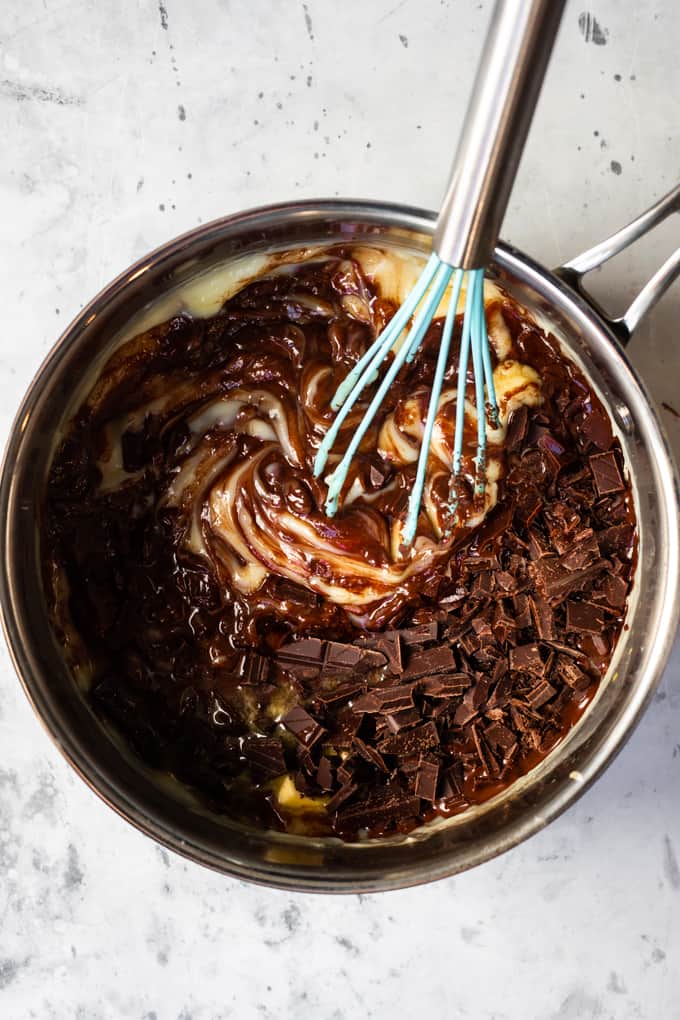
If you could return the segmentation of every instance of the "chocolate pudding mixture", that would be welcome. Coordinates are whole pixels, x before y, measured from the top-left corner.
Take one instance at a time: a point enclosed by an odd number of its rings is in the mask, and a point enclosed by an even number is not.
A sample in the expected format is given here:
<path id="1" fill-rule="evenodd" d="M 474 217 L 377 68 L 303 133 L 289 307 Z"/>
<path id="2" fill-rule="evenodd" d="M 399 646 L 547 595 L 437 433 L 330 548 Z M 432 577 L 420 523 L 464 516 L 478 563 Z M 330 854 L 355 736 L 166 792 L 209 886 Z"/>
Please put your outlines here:
<path id="1" fill-rule="evenodd" d="M 372 267 L 397 256 L 361 249 L 329 249 L 310 261 L 279 267 L 241 289 L 211 319 L 180 315 L 132 339 L 115 353 L 73 421 L 55 457 L 49 481 L 44 532 L 44 559 L 57 636 L 73 660 L 88 666 L 90 701 L 148 763 L 191 785 L 212 809 L 260 826 L 353 839 L 409 830 L 434 816 L 458 813 L 505 788 L 553 749 L 583 711 L 604 674 L 621 629 L 631 582 L 635 536 L 632 496 L 607 414 L 582 374 L 514 302 L 491 286 L 485 302 L 502 424 L 490 430 L 485 498 L 474 501 L 473 487 L 476 422 L 470 377 L 463 470 L 455 519 L 449 507 L 460 315 L 435 429 L 416 541 L 409 549 L 400 542 L 442 329 L 443 305 L 414 361 L 403 369 L 359 450 L 334 520 L 324 515 L 325 481 L 312 476 L 313 457 L 334 416 L 328 403 L 338 385 L 395 310 Z M 373 386 L 345 423 L 327 470 L 333 470 L 374 392 Z"/>

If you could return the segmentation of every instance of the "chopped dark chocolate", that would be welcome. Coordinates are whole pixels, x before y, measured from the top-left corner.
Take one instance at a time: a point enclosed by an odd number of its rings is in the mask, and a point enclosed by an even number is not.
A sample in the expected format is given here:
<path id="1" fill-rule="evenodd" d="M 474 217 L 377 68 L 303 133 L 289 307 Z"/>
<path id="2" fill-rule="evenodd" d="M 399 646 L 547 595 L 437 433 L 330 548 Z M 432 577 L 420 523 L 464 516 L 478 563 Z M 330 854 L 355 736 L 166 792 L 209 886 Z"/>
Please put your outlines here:
<path id="1" fill-rule="evenodd" d="M 392 785 L 375 791 L 365 799 L 357 801 L 350 806 L 342 808 L 338 814 L 338 825 L 341 830 L 355 832 L 359 830 L 370 830 L 379 829 L 401 818 L 417 818 L 420 811 L 420 799 Z"/>
<path id="2" fill-rule="evenodd" d="M 532 708 L 538 708 L 551 699 L 555 695 L 556 691 L 547 680 L 543 679 L 534 687 L 530 690 L 526 697 Z"/>
<path id="3" fill-rule="evenodd" d="M 459 673 L 452 674 L 442 674 L 423 679 L 419 685 L 421 692 L 429 697 L 450 699 L 463 694 L 471 686 L 473 679 L 469 674 Z"/>
<path id="4" fill-rule="evenodd" d="M 533 621 L 538 637 L 542 640 L 553 640 L 556 636 L 554 613 L 552 609 L 545 599 L 537 593 L 532 597 L 528 597 Z"/>
<path id="5" fill-rule="evenodd" d="M 403 674 L 403 679 L 416 679 L 424 676 L 447 672 L 456 671 L 456 664 L 452 649 L 446 645 L 440 645 L 423 651 L 412 652 L 406 669 Z"/>
<path id="6" fill-rule="evenodd" d="M 283 725 L 306 747 L 310 747 L 318 741 L 326 732 L 314 718 L 300 705 L 295 705 L 282 719 Z"/>
<path id="7" fill-rule="evenodd" d="M 261 782 L 283 775 L 287 770 L 282 743 L 277 738 L 260 737 L 252 735 L 244 739 L 242 748 L 245 759 L 248 765 Z"/>
<path id="8" fill-rule="evenodd" d="M 418 727 L 402 730 L 396 734 L 388 736 L 380 742 L 379 749 L 384 754 L 402 756 L 425 751 L 439 743 L 439 737 L 437 729 L 433 722 L 427 722 Z"/>
<path id="9" fill-rule="evenodd" d="M 417 626 L 402 629 L 397 632 L 404 644 L 408 646 L 424 644 L 428 642 L 437 640 L 438 634 L 438 626 L 437 621 L 433 619 Z"/>
<path id="10" fill-rule="evenodd" d="M 605 621 L 603 608 L 591 602 L 582 602 L 570 600 L 566 602 L 566 630 L 574 632 L 590 632 L 598 634 L 603 630 Z"/>
<path id="11" fill-rule="evenodd" d="M 333 769 L 330 761 L 326 756 L 322 755 L 319 761 L 316 778 L 318 786 L 324 791 L 328 791 L 332 790 L 334 784 Z"/>
<path id="12" fill-rule="evenodd" d="M 511 670 L 533 674 L 538 676 L 542 676 L 546 668 L 538 644 L 528 644 L 511 649 L 509 659 Z"/>
<path id="13" fill-rule="evenodd" d="M 382 756 L 378 750 L 370 744 L 366 743 L 355 735 L 353 742 L 360 756 L 383 772 L 387 773 L 389 771 Z"/>
<path id="14" fill-rule="evenodd" d="M 395 675 L 403 673 L 403 665 L 401 635 L 399 631 L 390 631 L 381 634 L 362 636 L 360 642 L 361 646 L 374 650 L 384 655 L 390 672 Z"/>
<path id="15" fill-rule="evenodd" d="M 370 689 L 367 694 L 356 700 L 353 704 L 353 709 L 358 712 L 379 713 L 385 714 L 397 712 L 413 707 L 413 683 L 393 684 L 388 686 L 384 685 Z"/>
<path id="16" fill-rule="evenodd" d="M 439 766 L 437 763 L 424 760 L 419 765 L 416 775 L 414 791 L 417 796 L 430 803 L 434 803 L 436 799 L 437 788 L 439 773 Z"/>
<path id="17" fill-rule="evenodd" d="M 384 715 L 386 727 L 393 733 L 397 733 L 402 729 L 417 725 L 421 722 L 421 715 L 417 709 L 413 708 L 391 713 Z"/>
<path id="18" fill-rule="evenodd" d="M 340 788 L 331 798 L 326 805 L 326 810 L 329 815 L 336 813 L 347 800 L 349 800 L 359 787 L 358 783 L 347 781 Z"/>
<path id="19" fill-rule="evenodd" d="M 612 451 L 589 456 L 589 464 L 598 494 L 603 496 L 625 491 L 625 485 L 619 469 L 615 453 Z"/>

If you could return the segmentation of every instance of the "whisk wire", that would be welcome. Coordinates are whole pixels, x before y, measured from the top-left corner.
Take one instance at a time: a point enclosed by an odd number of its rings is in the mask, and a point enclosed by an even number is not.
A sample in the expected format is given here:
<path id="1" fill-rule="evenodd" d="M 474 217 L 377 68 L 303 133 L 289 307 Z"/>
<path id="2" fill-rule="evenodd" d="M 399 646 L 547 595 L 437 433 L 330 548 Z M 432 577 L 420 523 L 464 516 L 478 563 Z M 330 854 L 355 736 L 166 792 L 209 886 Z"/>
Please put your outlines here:
<path id="1" fill-rule="evenodd" d="M 472 294 L 472 349 L 473 369 L 475 388 L 475 399 L 477 422 L 477 450 L 475 464 L 475 497 L 484 496 L 486 476 L 486 420 L 485 397 L 485 378 L 482 347 L 483 340 L 480 322 L 480 310 L 483 315 L 483 271 L 473 271 L 471 284 Z"/>
<path id="2" fill-rule="evenodd" d="M 409 355 L 414 356 L 420 346 L 453 273 L 453 268 L 437 259 L 437 267 L 430 278 L 433 282 L 432 287 L 425 297 L 406 338 L 394 359 L 362 418 L 342 459 L 328 479 L 328 491 L 325 507 L 327 515 L 332 516 L 337 512 L 339 496 L 346 479 L 351 461 L 392 383 Z M 377 351 L 348 396 L 319 449 L 315 462 L 315 474 L 319 475 L 323 469 L 330 449 L 337 435 L 340 426 L 366 386 L 370 384 L 375 367 L 386 357 L 388 351 L 381 337 L 373 346 Z M 391 338 L 391 347 L 402 331 L 403 327 Z M 429 273 L 430 265 L 429 261 L 424 273 Z"/>
<path id="3" fill-rule="evenodd" d="M 444 324 L 431 395 L 418 462 L 415 480 L 410 494 L 407 515 L 403 531 L 403 542 L 410 545 L 415 536 L 424 487 L 427 464 L 430 451 L 432 436 L 441 394 L 460 293 L 465 273 L 460 269 L 456 269 L 448 308 Z"/>

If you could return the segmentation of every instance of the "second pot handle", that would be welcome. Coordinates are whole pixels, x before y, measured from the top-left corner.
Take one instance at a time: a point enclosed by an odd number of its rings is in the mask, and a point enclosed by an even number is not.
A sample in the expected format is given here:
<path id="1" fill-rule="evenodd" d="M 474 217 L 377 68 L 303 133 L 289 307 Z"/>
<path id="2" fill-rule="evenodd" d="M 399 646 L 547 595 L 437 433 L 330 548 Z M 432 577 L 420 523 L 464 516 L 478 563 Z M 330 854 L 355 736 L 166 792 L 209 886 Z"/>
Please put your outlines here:
<path id="1" fill-rule="evenodd" d="M 658 301 L 672 283 L 680 274 L 680 248 L 675 250 L 645 285 L 623 315 L 617 318 L 610 317 L 592 298 L 582 285 L 583 277 L 631 245 L 672 214 L 680 211 L 680 185 L 678 185 L 645 212 L 605 240 L 554 271 L 592 305 L 609 326 L 623 345 L 627 343 L 643 317 Z"/>

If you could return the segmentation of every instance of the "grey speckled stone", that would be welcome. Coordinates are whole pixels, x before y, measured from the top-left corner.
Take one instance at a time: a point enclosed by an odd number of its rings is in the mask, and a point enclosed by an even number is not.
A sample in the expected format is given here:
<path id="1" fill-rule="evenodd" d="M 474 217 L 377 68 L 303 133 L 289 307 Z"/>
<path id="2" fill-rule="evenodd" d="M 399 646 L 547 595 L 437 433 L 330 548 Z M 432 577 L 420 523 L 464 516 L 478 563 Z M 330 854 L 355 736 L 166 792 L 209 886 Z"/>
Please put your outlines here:
<path id="1" fill-rule="evenodd" d="M 432 887 L 375 897 L 332 899 L 270 892 L 219 878 L 159 849 L 107 810 L 67 768 L 34 719 L 2 649 L 0 662 L 0 1012 L 12 1020 L 234 1020 L 467 1017 L 477 1020 L 680 1019 L 680 688 L 678 647 L 660 692 L 624 753 L 577 806 L 529 843 L 468 875 Z M 490 4 L 454 0 L 316 0 L 272 4 L 270 0 L 196 0 L 118 4 L 108 0 L 8 0 L 0 27 L 0 110 L 3 128 L 0 204 L 4 337 L 0 345 L 0 430 L 4 436 L 29 377 L 65 324 L 98 288 L 145 251 L 202 221 L 258 203 L 310 196 L 357 195 L 435 206 L 441 193 Z M 680 89 L 680 7 L 671 0 L 625 4 L 602 0 L 591 8 L 570 2 L 503 234 L 546 264 L 557 264 L 619 226 L 674 184 L 680 171 L 677 100 Z M 658 400 L 680 410 L 679 287 L 675 287 L 633 342 L 631 354 Z M 678 239 L 677 221 L 594 280 L 593 287 L 611 306 L 623 307 Z M 680 418 L 663 411 L 673 445 L 680 452 Z"/>

